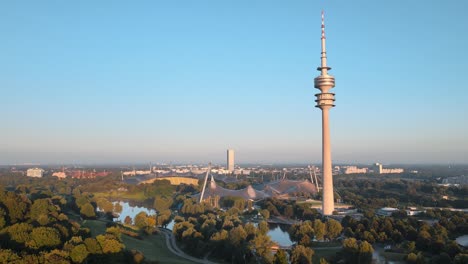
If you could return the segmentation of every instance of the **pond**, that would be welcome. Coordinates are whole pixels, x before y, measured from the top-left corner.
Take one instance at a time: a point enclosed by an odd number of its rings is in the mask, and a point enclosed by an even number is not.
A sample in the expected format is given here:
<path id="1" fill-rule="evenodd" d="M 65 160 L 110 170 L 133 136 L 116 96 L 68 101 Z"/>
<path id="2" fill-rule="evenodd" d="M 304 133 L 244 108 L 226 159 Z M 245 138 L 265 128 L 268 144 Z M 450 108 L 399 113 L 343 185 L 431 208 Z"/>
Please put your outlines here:
<path id="1" fill-rule="evenodd" d="M 143 206 L 139 206 L 135 204 L 132 204 L 128 202 L 120 201 L 116 201 L 118 202 L 113 202 L 114 205 L 118 203 L 122 206 L 122 212 L 118 213 L 119 216 L 113 219 L 114 222 L 121 222 L 123 223 L 125 218 L 128 216 L 133 220 L 138 213 L 143 212 L 144 212 L 149 215 L 155 215 L 156 211 L 153 209 L 149 209 Z"/>
<path id="2" fill-rule="evenodd" d="M 461 245 L 465 247 L 468 247 L 468 235 L 464 235 L 462 236 L 461 236 L 457 238 L 456 237 L 456 242 Z"/>
<path id="3" fill-rule="evenodd" d="M 289 227 L 288 225 L 269 224 L 270 229 L 268 233 L 272 240 L 273 241 L 277 242 L 280 246 L 290 246 L 294 243 L 290 239 L 288 231 Z"/>

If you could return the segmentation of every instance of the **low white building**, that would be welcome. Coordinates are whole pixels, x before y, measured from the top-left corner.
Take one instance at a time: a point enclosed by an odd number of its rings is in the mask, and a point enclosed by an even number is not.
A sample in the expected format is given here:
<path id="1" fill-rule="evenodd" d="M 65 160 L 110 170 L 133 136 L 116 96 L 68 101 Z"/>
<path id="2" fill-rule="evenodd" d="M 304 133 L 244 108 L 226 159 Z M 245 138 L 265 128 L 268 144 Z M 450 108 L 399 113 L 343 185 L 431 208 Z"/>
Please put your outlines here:
<path id="1" fill-rule="evenodd" d="M 400 210 L 397 208 L 387 207 L 383 207 L 385 208 L 381 208 L 377 210 L 376 214 L 382 216 L 390 216 L 393 214 L 391 213 L 397 212 Z"/>
<path id="2" fill-rule="evenodd" d="M 347 166 L 343 167 L 344 170 L 344 174 L 364 174 L 368 172 L 368 168 L 359 168 L 356 166 Z"/>
<path id="3" fill-rule="evenodd" d="M 31 177 L 43 177 L 44 170 L 40 168 L 31 168 L 27 170 L 26 176 Z"/>

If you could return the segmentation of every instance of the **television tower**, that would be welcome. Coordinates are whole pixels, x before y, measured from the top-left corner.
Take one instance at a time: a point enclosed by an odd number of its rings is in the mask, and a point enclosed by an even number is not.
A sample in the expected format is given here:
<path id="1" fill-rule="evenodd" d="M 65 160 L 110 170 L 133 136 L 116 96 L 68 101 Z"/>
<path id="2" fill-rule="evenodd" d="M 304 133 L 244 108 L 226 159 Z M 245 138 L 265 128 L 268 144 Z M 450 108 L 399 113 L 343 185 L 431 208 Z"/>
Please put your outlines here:
<path id="1" fill-rule="evenodd" d="M 314 101 L 318 104 L 315 106 L 322 110 L 322 166 L 323 188 L 322 211 L 323 215 L 331 215 L 334 210 L 334 197 L 332 173 L 331 152 L 330 139 L 329 116 L 329 109 L 335 106 L 334 103 L 335 99 L 334 94 L 328 91 L 335 86 L 335 78 L 327 73 L 331 68 L 327 66 L 326 43 L 324 17 L 324 13 L 322 10 L 322 22 L 321 29 L 322 27 L 321 42 L 321 66 L 316 69 L 322 73 L 314 79 L 314 87 L 320 90 L 322 92 L 314 95 L 318 98 Z"/>

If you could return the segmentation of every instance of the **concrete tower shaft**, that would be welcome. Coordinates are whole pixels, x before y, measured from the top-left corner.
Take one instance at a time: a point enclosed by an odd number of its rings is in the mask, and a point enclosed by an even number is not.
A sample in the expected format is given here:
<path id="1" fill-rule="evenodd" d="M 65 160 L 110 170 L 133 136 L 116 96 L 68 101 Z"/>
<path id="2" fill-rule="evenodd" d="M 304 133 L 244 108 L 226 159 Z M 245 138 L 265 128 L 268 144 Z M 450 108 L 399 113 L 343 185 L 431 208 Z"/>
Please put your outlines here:
<path id="1" fill-rule="evenodd" d="M 331 152 L 330 138 L 329 115 L 329 109 L 335 106 L 334 104 L 335 100 L 334 93 L 329 93 L 329 90 L 335 86 L 335 78 L 327 72 L 332 69 L 327 65 L 326 43 L 324 17 L 324 13 L 322 10 L 322 29 L 321 44 L 322 48 L 321 57 L 321 66 L 316 69 L 322 73 L 314 79 L 314 87 L 320 90 L 322 92 L 315 95 L 317 99 L 314 101 L 318 104 L 315 106 L 322 110 L 322 160 L 323 188 L 322 211 L 323 215 L 331 215 L 334 210 L 334 197 L 332 171 Z"/>

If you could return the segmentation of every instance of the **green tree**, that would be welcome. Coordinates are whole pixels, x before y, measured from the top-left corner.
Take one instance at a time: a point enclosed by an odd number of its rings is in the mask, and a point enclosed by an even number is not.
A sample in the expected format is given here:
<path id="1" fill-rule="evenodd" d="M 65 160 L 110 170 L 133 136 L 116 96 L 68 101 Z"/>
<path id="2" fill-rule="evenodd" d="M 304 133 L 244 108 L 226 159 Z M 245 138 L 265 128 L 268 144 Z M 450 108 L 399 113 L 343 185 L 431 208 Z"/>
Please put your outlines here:
<path id="1" fill-rule="evenodd" d="M 315 219 L 313 224 L 313 228 L 315 232 L 315 238 L 318 240 L 323 240 L 326 232 L 326 225 L 319 219 Z"/>
<path id="2" fill-rule="evenodd" d="M 98 242 L 101 247 L 104 254 L 121 252 L 124 247 L 124 245 L 120 242 L 111 236 L 103 235 L 98 235 L 96 238 Z"/>
<path id="3" fill-rule="evenodd" d="M 169 225 L 171 218 L 171 210 L 167 209 L 166 210 L 160 211 L 156 217 L 156 225 L 159 226 L 167 226 L 168 223 Z"/>
<path id="4" fill-rule="evenodd" d="M 329 264 L 329 262 L 324 258 L 320 258 L 320 259 L 319 263 L 322 264 Z"/>
<path id="5" fill-rule="evenodd" d="M 101 254 L 102 252 L 101 246 L 95 238 L 86 238 L 84 241 L 84 243 L 86 246 L 87 251 L 92 254 Z"/>
<path id="6" fill-rule="evenodd" d="M 373 248 L 371 244 L 366 241 L 362 241 L 359 245 L 358 249 L 359 255 L 359 263 L 370 263 L 372 262 L 372 258 Z"/>
<path id="7" fill-rule="evenodd" d="M 85 245 L 83 244 L 81 244 L 76 246 L 71 250 L 70 255 L 71 260 L 76 263 L 81 263 L 86 259 L 89 254 L 89 253 Z"/>
<path id="8" fill-rule="evenodd" d="M 34 243 L 30 243 L 30 247 L 37 249 L 39 248 L 46 247 L 55 247 L 61 244 L 60 234 L 57 229 L 49 227 L 37 227 L 32 230 L 31 234 L 31 238 L 33 242 Z"/>
<path id="9" fill-rule="evenodd" d="M 31 219 L 39 220 L 41 218 L 43 219 L 41 225 L 45 225 L 48 224 L 48 221 L 44 222 L 44 218 L 48 220 L 48 216 L 50 212 L 56 212 L 56 208 L 55 207 L 52 203 L 50 199 L 46 198 L 48 199 L 38 199 L 34 201 L 30 209 L 30 215 Z"/>
<path id="10" fill-rule="evenodd" d="M 289 231 L 290 236 L 293 241 L 297 241 L 299 245 L 308 246 L 310 246 L 312 241 L 311 241 L 314 236 L 314 229 L 313 229 L 311 221 L 307 220 L 299 224 L 296 224 L 292 225 Z"/>
<path id="11" fill-rule="evenodd" d="M 269 219 L 270 215 L 270 212 L 268 210 L 264 209 L 260 211 L 260 213 L 264 219 Z"/>
<path id="12" fill-rule="evenodd" d="M 114 208 L 113 204 L 111 202 L 104 198 L 101 198 L 97 200 L 97 205 L 100 209 L 106 213 L 112 213 Z"/>
<path id="13" fill-rule="evenodd" d="M 312 264 L 312 258 L 314 254 L 314 252 L 311 248 L 302 246 L 303 245 L 298 245 L 293 248 L 293 249 L 291 253 L 291 263 L 294 264 Z"/>
<path id="14" fill-rule="evenodd" d="M 250 247 L 252 251 L 256 253 L 256 254 L 260 259 L 262 263 L 271 263 L 273 260 L 273 256 L 271 250 L 272 245 L 273 247 L 273 243 L 268 235 L 258 234 L 254 239 L 250 241 Z"/>
<path id="15" fill-rule="evenodd" d="M 409 253 L 406 257 L 406 261 L 409 263 L 416 263 L 417 261 L 417 256 L 416 254 L 411 252 L 412 253 Z"/>
<path id="16" fill-rule="evenodd" d="M 273 264 L 288 264 L 288 261 L 287 256 L 285 251 L 281 249 L 279 249 L 274 256 Z"/>
<path id="17" fill-rule="evenodd" d="M 119 228 L 117 227 L 108 227 L 106 230 L 106 234 L 110 234 L 111 235 L 116 239 L 119 241 L 121 241 L 121 232 Z"/>
<path id="18" fill-rule="evenodd" d="M 228 243 L 229 241 L 229 246 L 232 250 L 231 258 L 233 262 L 235 262 L 240 263 L 245 262 L 245 256 L 247 252 L 247 247 L 246 240 L 247 234 L 242 226 L 241 225 L 231 229 L 229 232 L 229 236 Z"/>
<path id="19" fill-rule="evenodd" d="M 18 195 L 12 192 L 7 192 L 3 200 L 3 203 L 6 208 L 8 212 L 8 214 L 7 214 L 9 218 L 11 223 L 22 222 L 25 218 L 28 207 L 28 205 L 30 202 L 28 198 L 24 195 Z"/>
<path id="20" fill-rule="evenodd" d="M 123 209 L 121 204 L 118 202 L 117 201 L 114 205 L 114 210 L 113 208 L 114 212 L 121 214 L 119 213 L 121 213 Z"/>
<path id="21" fill-rule="evenodd" d="M 258 225 L 258 229 L 261 234 L 266 235 L 268 233 L 269 229 L 268 223 L 265 221 L 260 221 Z"/>
<path id="22" fill-rule="evenodd" d="M 333 219 L 329 219 L 326 224 L 326 229 L 327 233 L 326 236 L 330 239 L 332 240 L 338 237 L 341 233 L 343 229 L 341 224 L 337 221 Z"/>
<path id="23" fill-rule="evenodd" d="M 294 215 L 294 210 L 292 205 L 287 205 L 284 209 L 284 216 L 289 217 L 287 218 L 292 218 Z"/>
<path id="24" fill-rule="evenodd" d="M 12 240 L 18 243 L 24 243 L 30 240 L 31 238 L 30 233 L 33 228 L 33 226 L 27 223 L 17 223 L 7 228 L 7 232 L 9 235 L 11 240 Z"/>
<path id="25" fill-rule="evenodd" d="M 19 263 L 20 257 L 14 252 L 10 249 L 0 249 L 0 263 Z"/>
<path id="26" fill-rule="evenodd" d="M 147 213 L 142 211 L 135 216 L 134 221 L 135 226 L 136 226 L 141 229 L 144 229 L 147 225 Z"/>
<path id="27" fill-rule="evenodd" d="M 64 264 L 70 263 L 69 257 L 69 253 L 63 250 L 54 249 L 54 250 L 44 254 L 45 263 Z M 32 263 L 38 263 L 36 262 L 29 262 Z"/>
<path id="28" fill-rule="evenodd" d="M 88 218 L 95 218 L 95 210 L 93 206 L 89 203 L 87 203 L 83 205 L 80 210 L 80 214 Z"/>

